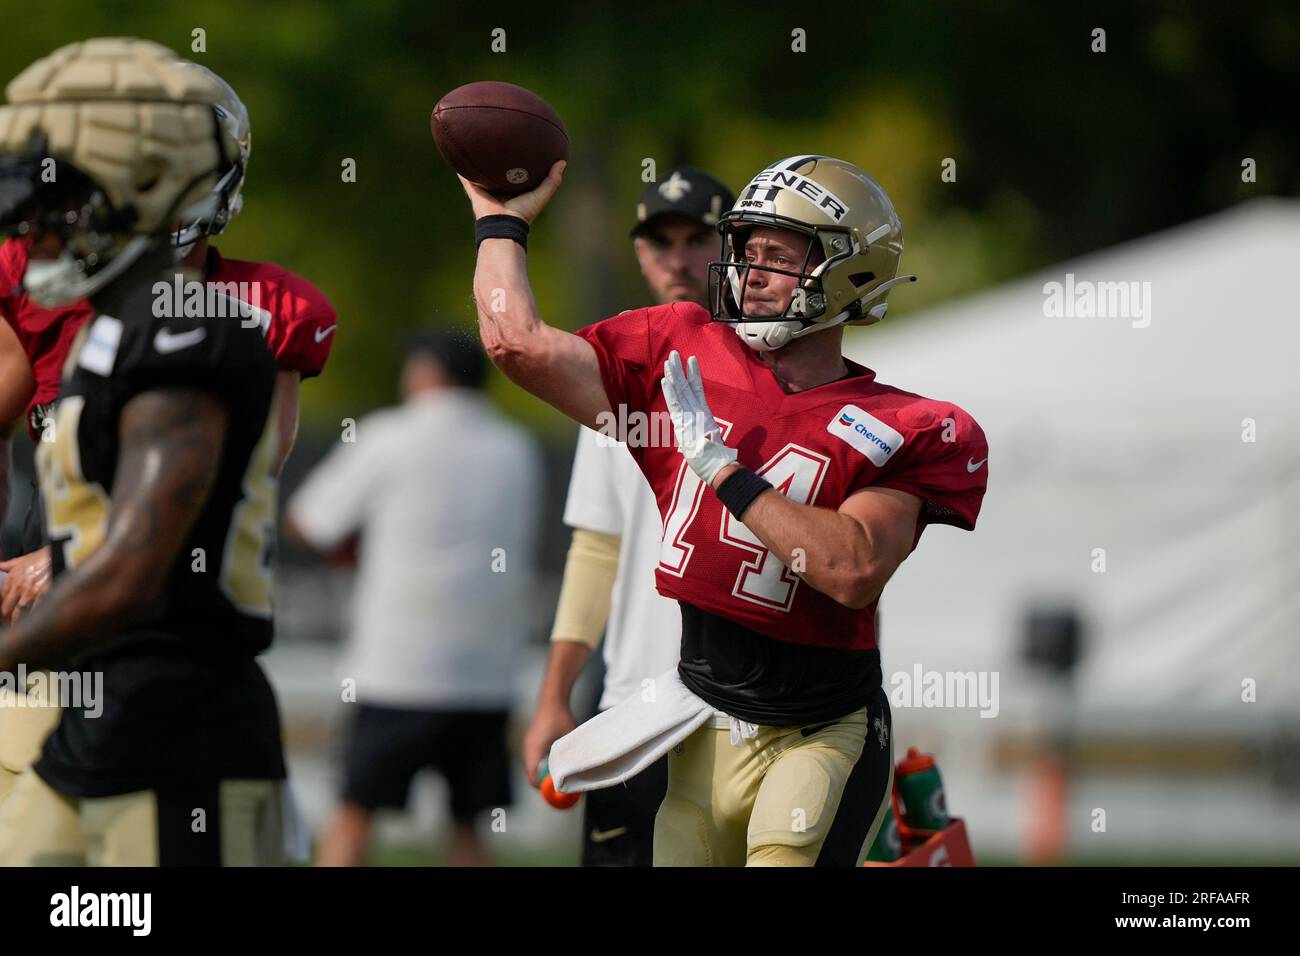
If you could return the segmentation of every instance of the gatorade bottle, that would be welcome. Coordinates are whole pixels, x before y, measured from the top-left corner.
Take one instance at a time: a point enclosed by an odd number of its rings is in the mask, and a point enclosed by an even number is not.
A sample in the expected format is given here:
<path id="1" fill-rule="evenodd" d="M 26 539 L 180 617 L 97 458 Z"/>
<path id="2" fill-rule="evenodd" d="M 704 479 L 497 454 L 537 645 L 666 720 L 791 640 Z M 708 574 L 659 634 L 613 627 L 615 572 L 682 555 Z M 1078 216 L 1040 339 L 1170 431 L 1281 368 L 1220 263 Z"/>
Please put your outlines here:
<path id="1" fill-rule="evenodd" d="M 903 817 L 907 827 L 929 830 L 941 830 L 950 823 L 941 778 L 932 755 L 921 754 L 914 748 L 909 748 L 907 755 L 897 766 L 895 776 L 896 785 L 903 805 Z"/>
<path id="2" fill-rule="evenodd" d="M 578 793 L 566 793 L 556 790 L 549 770 L 548 761 L 543 759 L 538 771 L 539 789 L 546 802 L 557 809 L 566 810 L 576 805 L 580 797 Z"/>
<path id="3" fill-rule="evenodd" d="M 902 854 L 901 840 L 892 806 L 887 809 L 886 816 L 868 852 L 866 859 L 873 862 L 889 862 L 899 859 Z"/>

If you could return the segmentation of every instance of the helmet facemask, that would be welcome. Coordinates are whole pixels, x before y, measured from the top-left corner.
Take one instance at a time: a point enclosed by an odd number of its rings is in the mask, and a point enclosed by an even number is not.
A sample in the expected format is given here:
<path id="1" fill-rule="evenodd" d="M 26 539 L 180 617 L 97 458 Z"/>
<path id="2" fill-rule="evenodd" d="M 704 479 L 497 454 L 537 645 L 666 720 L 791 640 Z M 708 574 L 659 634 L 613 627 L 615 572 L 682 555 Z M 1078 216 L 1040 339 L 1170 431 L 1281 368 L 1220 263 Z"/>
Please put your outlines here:
<path id="1" fill-rule="evenodd" d="M 188 61 L 181 61 L 180 65 L 186 69 L 200 72 L 220 90 L 220 101 L 212 106 L 218 125 L 235 148 L 234 155 L 227 155 L 228 167 L 212 188 L 209 203 L 196 215 L 182 221 L 171 237 L 179 261 L 202 239 L 220 234 L 228 224 L 243 208 L 242 190 L 251 153 L 251 128 L 247 109 L 232 87 L 216 73 L 204 66 Z"/>
<path id="2" fill-rule="evenodd" d="M 0 193 L 7 201 L 0 204 L 0 232 L 13 237 L 57 235 L 61 248 L 55 259 L 30 258 L 23 279 L 24 289 L 38 306 L 51 307 L 73 301 L 100 289 L 136 261 L 149 244 L 130 231 L 136 217 L 129 211 L 117 210 L 103 190 L 71 164 L 55 161 L 52 171 L 45 158 L 44 137 L 35 138 L 29 153 L 0 161 Z"/>
<path id="3" fill-rule="evenodd" d="M 134 208 L 117 209 L 105 190 L 75 166 L 46 156 L 46 137 L 38 135 L 24 154 L 0 158 L 0 234 L 21 238 L 53 234 L 59 238 L 60 251 L 53 259 L 30 256 L 23 277 L 23 289 L 37 306 L 51 308 L 94 295 L 122 275 L 146 253 L 164 241 L 164 235 L 137 233 L 138 216 Z M 207 196 L 175 213 L 188 216 L 201 215 L 213 201 Z M 178 208 L 191 188 L 209 174 L 199 175 L 175 199 Z"/>
<path id="4" fill-rule="evenodd" d="M 709 293 L 714 320 L 730 324 L 747 345 L 757 351 L 773 351 L 806 334 L 839 323 L 823 321 L 827 306 L 821 276 L 828 266 L 849 254 L 850 242 L 847 230 L 815 228 L 777 216 L 764 216 L 759 220 L 755 218 L 725 220 L 718 225 L 722 236 L 721 260 L 709 264 Z M 794 271 L 745 261 L 745 249 L 753 229 L 758 225 L 787 230 L 810 238 L 800 268 Z M 794 277 L 798 280 L 785 311 L 779 316 L 751 314 L 745 310 L 751 271 Z"/>

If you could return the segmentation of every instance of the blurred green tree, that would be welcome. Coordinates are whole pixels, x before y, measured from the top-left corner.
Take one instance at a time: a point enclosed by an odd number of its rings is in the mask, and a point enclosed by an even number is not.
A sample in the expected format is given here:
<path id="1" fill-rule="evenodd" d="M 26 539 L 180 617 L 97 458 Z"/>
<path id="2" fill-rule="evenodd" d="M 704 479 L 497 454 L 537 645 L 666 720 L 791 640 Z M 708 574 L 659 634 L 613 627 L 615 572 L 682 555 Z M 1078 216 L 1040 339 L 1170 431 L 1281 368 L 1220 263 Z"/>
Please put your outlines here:
<path id="1" fill-rule="evenodd" d="M 843 155 L 870 170 L 894 196 L 909 236 L 905 264 L 925 280 L 895 299 L 890 322 L 905 321 L 908 312 L 1070 256 L 1194 218 L 1250 196 L 1300 192 L 1300 135 L 1293 120 L 1300 67 L 1300 7 L 1280 0 L 1237 6 L 1109 6 L 1085 12 L 1074 5 L 904 3 L 788 5 L 436 5 L 408 0 L 344 0 L 334 3 L 209 0 L 167 5 L 106 0 L 64 0 L 28 9 L 0 35 L 0 58 L 10 75 L 59 45 L 94 35 L 137 35 L 160 41 L 224 74 L 249 105 L 255 134 L 245 211 L 219 243 L 230 256 L 274 260 L 314 280 L 336 302 L 342 322 L 328 375 L 304 391 L 307 425 L 325 429 L 394 397 L 398 343 L 405 331 L 426 323 L 473 323 L 470 283 L 473 257 L 468 207 L 428 136 L 428 111 L 444 92 L 464 82 L 491 77 L 531 87 L 554 104 L 569 126 L 574 154 L 565 188 L 536 228 L 530 267 L 547 320 L 572 329 L 646 300 L 625 236 L 646 157 L 663 167 L 689 159 L 739 186 L 765 163 L 800 150 Z M 566 440 L 572 433 L 555 413 L 500 380 L 494 390 L 513 413 Z M 1240 163 L 1248 155 L 1258 161 L 1258 183 L 1241 183 Z M 492 29 L 506 30 L 506 53 L 491 52 Z M 1106 29 L 1107 52 L 1092 52 L 1092 30 Z M 939 178 L 945 157 L 956 162 L 956 182 Z M 356 161 L 356 183 L 340 176 L 344 159 Z M 806 53 L 791 49 L 794 29 L 805 31 Z M 203 30 L 206 50 L 191 52 L 195 30 Z"/>

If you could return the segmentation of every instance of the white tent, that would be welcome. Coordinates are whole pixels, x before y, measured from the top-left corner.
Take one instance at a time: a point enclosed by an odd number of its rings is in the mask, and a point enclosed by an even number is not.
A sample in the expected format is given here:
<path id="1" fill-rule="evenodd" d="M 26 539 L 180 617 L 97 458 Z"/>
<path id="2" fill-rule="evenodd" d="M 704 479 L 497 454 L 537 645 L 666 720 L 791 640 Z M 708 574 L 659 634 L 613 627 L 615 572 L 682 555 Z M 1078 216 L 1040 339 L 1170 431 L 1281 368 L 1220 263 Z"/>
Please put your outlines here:
<path id="1" fill-rule="evenodd" d="M 950 304 L 849 334 L 845 351 L 889 384 L 959 404 L 977 418 L 990 439 L 989 489 L 975 533 L 933 527 L 887 587 L 881 606 L 885 675 L 914 671 L 998 671 L 1001 719 L 983 720 L 971 709 L 895 710 L 904 743 L 983 742 L 1038 723 L 1047 686 L 1020 661 L 1024 610 L 1031 601 L 1063 601 L 1079 607 L 1089 630 L 1078 677 L 1076 726 L 1082 733 L 1191 734 L 1277 725 L 1300 714 L 1300 258 L 1300 202 L 1260 199 L 1175 229 L 1099 252 Z M 1051 316 L 1048 283 L 1080 289 L 1117 281 L 1150 291 L 1145 315 Z M 1257 700 L 1242 701 L 1246 681 L 1255 681 Z"/>

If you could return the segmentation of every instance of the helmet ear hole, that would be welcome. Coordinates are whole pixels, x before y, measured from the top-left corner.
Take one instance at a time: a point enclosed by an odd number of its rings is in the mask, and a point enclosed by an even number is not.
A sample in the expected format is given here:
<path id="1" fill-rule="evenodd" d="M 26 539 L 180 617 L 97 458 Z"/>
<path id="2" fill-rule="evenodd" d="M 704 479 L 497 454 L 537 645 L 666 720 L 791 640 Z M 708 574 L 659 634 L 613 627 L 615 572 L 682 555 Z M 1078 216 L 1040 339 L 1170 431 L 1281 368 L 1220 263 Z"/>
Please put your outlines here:
<path id="1" fill-rule="evenodd" d="M 855 273 L 848 276 L 851 283 L 856 287 L 860 288 L 868 284 L 876 278 L 874 272 L 865 272 Z"/>

